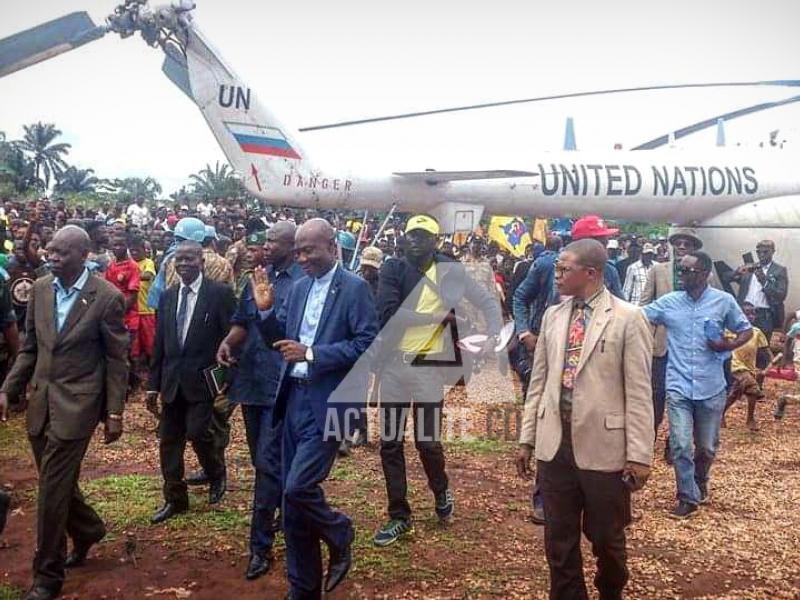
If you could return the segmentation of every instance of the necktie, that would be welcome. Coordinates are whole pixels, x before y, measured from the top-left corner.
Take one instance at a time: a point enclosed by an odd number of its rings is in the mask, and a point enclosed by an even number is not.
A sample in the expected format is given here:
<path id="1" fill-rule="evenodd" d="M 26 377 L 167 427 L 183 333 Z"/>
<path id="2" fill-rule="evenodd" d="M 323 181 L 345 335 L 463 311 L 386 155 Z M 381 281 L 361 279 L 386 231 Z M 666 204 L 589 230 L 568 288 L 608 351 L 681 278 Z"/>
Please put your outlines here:
<path id="1" fill-rule="evenodd" d="M 186 325 L 188 306 L 188 294 L 192 291 L 190 287 L 184 286 L 180 288 L 181 294 L 177 318 L 177 333 L 179 346 L 182 350 L 184 342 L 184 333 Z"/>
<path id="2" fill-rule="evenodd" d="M 570 390 L 574 389 L 575 376 L 580 359 L 586 332 L 585 313 L 585 304 L 580 301 L 575 301 L 573 311 L 573 315 L 568 334 L 567 346 L 565 356 L 565 361 L 562 376 L 562 387 Z"/>

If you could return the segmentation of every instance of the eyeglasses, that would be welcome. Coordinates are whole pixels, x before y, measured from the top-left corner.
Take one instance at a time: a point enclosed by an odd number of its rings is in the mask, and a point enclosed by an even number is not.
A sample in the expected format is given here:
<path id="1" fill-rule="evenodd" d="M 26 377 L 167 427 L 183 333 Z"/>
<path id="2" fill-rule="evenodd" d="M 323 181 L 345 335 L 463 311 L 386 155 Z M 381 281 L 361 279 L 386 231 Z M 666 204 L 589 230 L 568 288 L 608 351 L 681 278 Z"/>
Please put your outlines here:
<path id="1" fill-rule="evenodd" d="M 576 270 L 581 269 L 592 269 L 592 267 L 587 267 L 583 265 L 572 266 L 568 266 L 557 264 L 554 267 L 554 271 L 556 275 L 563 275 L 568 274 Z"/>
<path id="2" fill-rule="evenodd" d="M 701 269 L 694 268 L 678 267 L 678 273 L 683 274 L 694 274 L 705 273 L 705 271 Z"/>

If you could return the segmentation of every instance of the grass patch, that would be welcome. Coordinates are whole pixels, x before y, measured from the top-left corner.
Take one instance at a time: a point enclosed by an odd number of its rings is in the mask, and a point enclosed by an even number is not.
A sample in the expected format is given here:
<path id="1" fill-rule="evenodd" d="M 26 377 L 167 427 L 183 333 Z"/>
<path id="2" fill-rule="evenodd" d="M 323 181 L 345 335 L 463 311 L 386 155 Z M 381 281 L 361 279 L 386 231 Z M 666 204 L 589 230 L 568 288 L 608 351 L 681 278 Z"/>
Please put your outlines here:
<path id="1" fill-rule="evenodd" d="M 154 477 L 133 475 L 109 476 L 89 481 L 82 485 L 83 490 L 87 496 L 90 504 L 95 508 L 106 523 L 110 524 L 116 529 L 125 529 L 131 527 L 148 525 L 151 516 L 161 499 L 160 486 L 159 481 Z"/>
<path id="2" fill-rule="evenodd" d="M 22 597 L 23 593 L 22 589 L 10 586 L 4 584 L 0 584 L 0 600 L 18 600 Z"/>
<path id="3" fill-rule="evenodd" d="M 139 475 L 105 476 L 88 482 L 83 487 L 90 503 L 107 523 L 112 524 L 115 529 L 124 529 L 142 526 L 150 526 L 150 517 L 163 502 L 160 478 Z M 206 503 L 206 493 L 197 494 L 189 493 L 190 510 L 167 521 L 166 526 L 171 530 L 195 528 L 200 532 L 206 531 L 235 531 L 245 528 L 248 524 L 248 515 L 233 509 L 210 509 Z"/>
<path id="4" fill-rule="evenodd" d="M 351 458 L 347 459 L 337 460 L 332 469 L 328 478 L 329 480 L 338 481 L 360 481 L 364 479 L 363 475 L 358 470 L 356 461 Z"/>
<path id="5" fill-rule="evenodd" d="M 25 422 L 24 418 L 16 418 L 8 421 L 0 426 L 0 455 L 7 459 L 13 457 L 19 457 L 27 454 L 29 446 L 25 430 Z M 0 595 L 0 600 L 6 599 Z"/>
<path id="6" fill-rule="evenodd" d="M 465 452 L 470 454 L 483 455 L 504 454 L 508 452 L 516 446 L 515 442 L 491 438 L 466 438 L 462 439 L 457 439 L 446 443 L 446 449 Z"/>

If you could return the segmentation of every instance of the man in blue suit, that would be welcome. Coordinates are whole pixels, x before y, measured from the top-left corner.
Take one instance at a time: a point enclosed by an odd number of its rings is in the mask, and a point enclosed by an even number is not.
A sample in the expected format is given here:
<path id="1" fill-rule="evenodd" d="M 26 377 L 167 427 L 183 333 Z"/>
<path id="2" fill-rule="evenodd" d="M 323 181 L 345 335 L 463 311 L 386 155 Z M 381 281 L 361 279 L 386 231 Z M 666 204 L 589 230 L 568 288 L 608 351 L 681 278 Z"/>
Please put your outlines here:
<path id="1" fill-rule="evenodd" d="M 328 545 L 330 560 L 324 587 L 328 594 L 344 579 L 352 563 L 353 526 L 350 518 L 328 506 L 320 484 L 327 478 L 334 462 L 340 442 L 351 432 L 347 424 L 357 422 L 350 411 L 366 396 L 368 377 L 367 358 L 359 360 L 371 345 L 378 332 L 377 318 L 373 299 L 366 282 L 337 265 L 336 232 L 325 219 L 312 219 L 298 228 L 295 240 L 295 259 L 307 276 L 294 283 L 285 304 L 274 309 L 274 292 L 263 269 L 255 270 L 253 292 L 261 317 L 259 326 L 266 342 L 281 353 L 284 361 L 274 419 L 284 418 L 283 449 L 283 513 L 290 600 L 313 600 L 321 597 L 322 579 L 321 540 Z"/>
<path id="2" fill-rule="evenodd" d="M 248 280 L 243 290 L 237 310 L 231 321 L 231 330 L 218 349 L 216 362 L 232 368 L 233 378 L 227 395 L 231 403 L 241 404 L 247 440 L 255 475 L 254 493 L 250 537 L 250 557 L 245 577 L 249 580 L 257 579 L 268 572 L 274 560 L 275 515 L 282 496 L 281 463 L 282 423 L 273 423 L 273 413 L 283 366 L 282 355 L 265 344 L 258 327 L 259 315 L 253 296 L 252 285 Z M 247 236 L 246 243 L 249 262 L 255 266 L 269 265 L 267 275 L 274 291 L 274 306 L 281 306 L 288 296 L 294 282 L 303 277 L 302 269 L 294 261 L 293 251 L 296 225 L 289 221 L 281 221 L 272 226 L 267 232 L 257 231 Z"/>

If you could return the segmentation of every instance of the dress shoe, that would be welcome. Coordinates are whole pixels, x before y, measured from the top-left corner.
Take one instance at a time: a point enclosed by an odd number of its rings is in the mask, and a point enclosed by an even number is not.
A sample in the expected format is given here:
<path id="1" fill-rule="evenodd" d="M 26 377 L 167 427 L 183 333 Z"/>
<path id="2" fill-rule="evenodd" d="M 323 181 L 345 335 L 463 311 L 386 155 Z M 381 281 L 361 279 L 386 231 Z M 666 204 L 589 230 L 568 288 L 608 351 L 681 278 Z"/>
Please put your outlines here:
<path id="1" fill-rule="evenodd" d="M 190 486 L 196 486 L 205 485 L 209 483 L 210 481 L 202 468 L 185 479 L 186 484 Z"/>
<path id="2" fill-rule="evenodd" d="M 9 512 L 11 500 L 10 494 L 0 489 L 0 534 L 4 529 L 6 524 L 8 512 Z"/>
<path id="3" fill-rule="evenodd" d="M 89 543 L 75 543 L 72 550 L 67 557 L 64 564 L 65 568 L 76 568 L 84 565 L 91 547 L 100 540 Z"/>
<path id="4" fill-rule="evenodd" d="M 223 477 L 210 483 L 209 492 L 209 499 L 208 501 L 209 505 L 214 505 L 219 503 L 222 499 L 227 489 L 227 483 L 226 478 L 224 475 Z"/>
<path id="5" fill-rule="evenodd" d="M 23 600 L 52 600 L 56 598 L 60 595 L 60 590 L 56 590 L 45 586 L 34 584 L 34 585 L 23 598 Z"/>
<path id="6" fill-rule="evenodd" d="M 274 559 L 272 553 L 268 553 L 262 556 L 255 554 L 251 556 L 245 577 L 248 580 L 255 580 L 266 574 L 270 569 Z"/>
<path id="7" fill-rule="evenodd" d="M 355 535 L 353 528 L 351 527 L 347 541 L 343 549 L 338 549 L 330 548 L 330 555 L 328 571 L 325 583 L 325 592 L 330 593 L 343 581 L 349 571 L 352 564 L 352 546 Z"/>
<path id="8" fill-rule="evenodd" d="M 189 508 L 180 506 L 173 503 L 168 502 L 154 514 L 151 519 L 151 524 L 159 524 L 177 515 L 178 514 L 186 512 Z"/>

